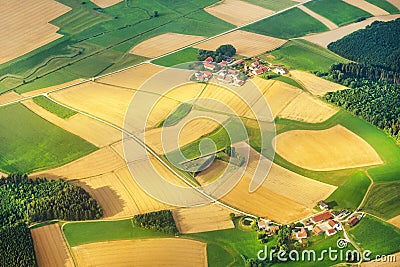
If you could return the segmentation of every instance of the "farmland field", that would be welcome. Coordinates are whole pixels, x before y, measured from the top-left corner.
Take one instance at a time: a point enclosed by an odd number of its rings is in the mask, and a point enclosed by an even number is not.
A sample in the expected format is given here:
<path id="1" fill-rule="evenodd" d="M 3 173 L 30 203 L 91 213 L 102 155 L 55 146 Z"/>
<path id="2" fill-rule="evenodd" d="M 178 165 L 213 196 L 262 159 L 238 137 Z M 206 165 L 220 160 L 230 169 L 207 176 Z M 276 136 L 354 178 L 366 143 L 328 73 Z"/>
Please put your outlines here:
<path id="1" fill-rule="evenodd" d="M 237 54 L 250 57 L 256 55 L 269 51 L 273 50 L 282 45 L 287 41 L 276 38 L 262 35 L 244 31 L 238 30 L 201 43 L 195 46 L 197 48 L 207 50 L 211 50 L 215 51 L 218 47 L 225 44 L 229 44 L 233 45 L 236 49 Z"/>
<path id="2" fill-rule="evenodd" d="M 319 71 L 323 72 L 328 70 L 332 64 L 342 62 L 347 62 L 349 61 L 335 54 L 327 49 L 321 47 L 309 42 L 299 39 L 301 40 L 291 40 L 282 46 L 275 50 L 269 53 L 275 57 L 267 60 L 281 63 L 288 67 L 297 69 L 298 70 L 315 71 Z"/>
<path id="3" fill-rule="evenodd" d="M 169 67 L 180 64 L 188 62 L 193 62 L 198 60 L 198 49 L 192 48 L 190 47 L 173 54 L 171 54 L 162 58 L 157 59 L 153 61 L 153 63 L 162 66 Z"/>
<path id="4" fill-rule="evenodd" d="M 102 8 L 106 8 L 113 5 L 118 3 L 124 0 L 90 0 L 98 6 Z"/>
<path id="5" fill-rule="evenodd" d="M 29 172 L 42 169 L 54 167 L 64 164 L 83 156 L 97 149 L 95 146 L 76 136 L 50 123 L 36 115 L 20 104 L 15 104 L 0 108 L 0 129 L 9 129 L 1 132 L 1 163 L 0 167 L 3 171 L 10 172 Z M 12 119 L 18 115 L 18 120 Z"/>
<path id="6" fill-rule="evenodd" d="M 268 9 L 263 8 L 259 6 L 251 4 L 245 1 L 237 0 L 226 0 L 216 4 L 209 7 L 205 8 L 205 11 L 223 20 L 233 24 L 237 26 L 243 25 L 256 20 L 267 16 L 273 13 L 273 11 Z"/>
<path id="7" fill-rule="evenodd" d="M 367 249 L 372 252 L 371 259 L 376 255 L 388 255 L 399 251 L 398 245 L 400 241 L 400 230 L 394 226 L 369 215 L 366 215 L 358 224 L 348 231 L 350 235 L 355 241 L 363 250 Z"/>
<path id="8" fill-rule="evenodd" d="M 340 0 L 317 0 L 310 2 L 306 3 L 305 6 L 315 12 L 325 17 L 339 26 L 340 26 L 354 22 L 360 18 L 367 18 L 373 15 L 369 13 Z"/>
<path id="9" fill-rule="evenodd" d="M 375 17 L 368 18 L 360 22 L 354 23 L 347 25 L 341 27 L 330 31 L 303 37 L 304 39 L 324 47 L 326 48 L 331 42 L 334 42 L 360 29 L 362 29 L 369 25 L 375 21 L 388 21 L 393 20 L 400 17 L 400 15 L 391 15 Z"/>
<path id="10" fill-rule="evenodd" d="M 1 9 L 0 14 L 3 18 L 7 16 L 8 19 L 2 21 L 2 30 L 1 34 L 4 36 L 14 36 L 14 38 L 2 38 L 0 44 L 2 48 L 0 54 L 0 64 L 4 63 L 36 49 L 61 37 L 56 26 L 47 23 L 72 9 L 58 2 L 48 0 L 34 1 L 30 0 L 23 3 L 16 1 L 11 1 Z M 9 15 L 13 13 L 13 10 L 18 10 L 18 14 L 11 16 Z M 18 47 L 14 46 L 18 43 Z"/>
<path id="11" fill-rule="evenodd" d="M 365 0 L 368 2 L 385 10 L 391 14 L 399 13 L 399 9 L 388 1 L 384 0 Z"/>
<path id="12" fill-rule="evenodd" d="M 79 264 L 83 266 L 88 266 L 92 264 L 96 266 L 157 266 L 161 265 L 172 266 L 182 266 L 207 267 L 206 244 L 201 242 L 187 239 L 177 238 L 163 238 L 161 239 L 148 239 L 111 241 L 81 245 L 73 248 L 72 249 Z M 147 253 L 152 250 L 158 252 L 156 257 L 151 253 Z"/>
<path id="13" fill-rule="evenodd" d="M 273 0 L 243 0 L 245 1 L 255 5 L 261 6 L 261 7 L 272 10 L 277 11 L 287 8 L 296 4 L 294 1 L 288 0 L 275 1 Z"/>
<path id="14" fill-rule="evenodd" d="M 341 186 L 334 192 L 329 197 L 326 201 L 330 203 L 330 206 L 336 209 L 356 209 L 361 202 L 370 184 L 370 181 L 363 172 L 356 172 Z"/>
<path id="15" fill-rule="evenodd" d="M 43 96 L 37 96 L 39 97 L 34 97 L 33 100 L 34 102 L 50 112 L 56 115 L 61 118 L 66 119 L 78 113 L 74 111 L 64 107 L 54 102 Z"/>
<path id="16" fill-rule="evenodd" d="M 303 36 L 312 33 L 327 31 L 328 29 L 324 24 L 297 8 L 287 11 L 245 27 L 244 30 L 279 38 L 286 39 Z"/>
<path id="17" fill-rule="evenodd" d="M 385 219 L 389 219 L 394 217 L 400 214 L 400 208 L 398 204 L 400 200 L 400 197 L 398 193 L 400 189 L 400 182 L 396 182 L 382 183 L 378 184 L 374 184 L 371 189 L 363 206 L 363 209 L 377 216 L 381 217 Z"/>
<path id="18" fill-rule="evenodd" d="M 331 30 L 338 28 L 338 26 L 334 23 L 322 16 L 309 9 L 303 5 L 297 7 L 306 13 L 313 17 L 321 22 Z"/>
<path id="19" fill-rule="evenodd" d="M 383 163 L 379 156 L 371 146 L 367 142 L 350 131 L 341 125 L 338 125 L 327 130 L 315 131 L 289 131 L 278 135 L 276 139 L 277 145 L 277 153 L 294 164 L 307 169 L 323 171 L 350 168 L 373 165 L 378 165 Z M 293 150 L 288 148 L 296 146 L 297 144 L 297 149 Z"/>
<path id="20" fill-rule="evenodd" d="M 168 53 L 191 44 L 204 39 L 204 37 L 200 36 L 185 35 L 181 34 L 173 33 L 167 33 L 149 39 L 137 45 L 130 50 L 130 53 L 138 55 L 145 57 L 152 58 L 160 56 Z"/>
<path id="21" fill-rule="evenodd" d="M 66 245 L 61 232 L 59 224 L 51 224 L 43 227 L 32 229 L 31 232 L 34 243 L 35 251 L 38 266 L 48 267 L 61 266 L 70 267 L 74 266 L 74 264 L 69 251 Z"/>
<path id="22" fill-rule="evenodd" d="M 383 9 L 368 2 L 369 1 L 361 0 L 343 0 L 343 1 L 367 12 L 375 16 L 384 15 L 388 15 L 389 13 Z"/>
<path id="23" fill-rule="evenodd" d="M 120 140 L 122 135 L 121 132 L 111 127 L 93 119 L 81 114 L 76 114 L 71 117 L 67 119 L 63 119 L 56 115 L 50 112 L 33 102 L 34 101 L 30 99 L 22 102 L 21 103 L 30 110 L 46 120 L 57 126 L 82 138 L 98 147 L 102 147 L 110 144 Z"/>

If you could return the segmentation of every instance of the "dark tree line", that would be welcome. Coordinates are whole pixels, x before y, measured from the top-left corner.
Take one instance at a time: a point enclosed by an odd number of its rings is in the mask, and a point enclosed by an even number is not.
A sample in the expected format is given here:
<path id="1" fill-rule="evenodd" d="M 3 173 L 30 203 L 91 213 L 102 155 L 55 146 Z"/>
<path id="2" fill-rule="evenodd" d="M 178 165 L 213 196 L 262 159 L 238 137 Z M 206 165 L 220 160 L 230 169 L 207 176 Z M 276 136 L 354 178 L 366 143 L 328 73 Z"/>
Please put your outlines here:
<path id="1" fill-rule="evenodd" d="M 0 229 L 0 266 L 14 267 L 18 267 L 22 266 L 27 267 L 32 267 L 37 266 L 35 256 L 33 241 L 31 236 L 30 231 L 24 223 L 20 223 L 13 226 L 2 229 Z"/>
<path id="2" fill-rule="evenodd" d="M 102 209 L 94 199 L 84 190 L 80 187 L 72 185 L 61 179 L 55 180 L 47 180 L 46 178 L 30 179 L 27 175 L 15 174 L 10 174 L 9 176 L 0 178 L 0 228 L 11 226 L 19 222 L 23 222 L 27 224 L 54 219 L 69 220 L 77 220 L 96 219 L 102 217 Z"/>
<path id="3" fill-rule="evenodd" d="M 354 61 L 368 65 L 377 66 L 393 71 L 400 72 L 400 19 L 387 22 L 383 22 L 377 21 L 368 26 L 364 29 L 359 30 L 339 40 L 328 45 L 328 49 L 344 57 Z"/>
<path id="4" fill-rule="evenodd" d="M 337 82 L 349 87 L 349 89 L 327 93 L 324 97 L 325 100 L 343 108 L 360 117 L 374 125 L 384 130 L 389 134 L 393 136 L 397 139 L 400 137 L 400 85 L 383 81 L 375 81 L 370 79 L 354 77 L 348 73 L 344 73 L 338 70 L 331 70 L 326 77 L 330 80 Z"/>
<path id="5" fill-rule="evenodd" d="M 151 212 L 151 213 L 135 215 L 133 219 L 133 221 L 136 226 L 152 230 L 154 230 L 162 232 L 169 234 L 177 234 L 178 232 L 174 219 L 170 210 L 162 210 L 164 211 Z"/>
<path id="6" fill-rule="evenodd" d="M 199 61 L 203 61 L 209 56 L 213 57 L 214 61 L 218 63 L 226 59 L 226 57 L 231 57 L 235 55 L 236 54 L 236 50 L 232 45 L 228 44 L 224 45 L 222 45 L 214 51 L 206 50 L 199 49 L 198 54 L 198 59 Z"/>
<path id="7" fill-rule="evenodd" d="M 346 79 L 351 78 L 363 78 L 375 81 L 380 81 L 392 83 L 400 84 L 400 72 L 396 72 L 378 67 L 367 65 L 355 63 L 338 63 L 331 67 L 330 75 L 335 77 L 333 78 L 342 84 Z"/>

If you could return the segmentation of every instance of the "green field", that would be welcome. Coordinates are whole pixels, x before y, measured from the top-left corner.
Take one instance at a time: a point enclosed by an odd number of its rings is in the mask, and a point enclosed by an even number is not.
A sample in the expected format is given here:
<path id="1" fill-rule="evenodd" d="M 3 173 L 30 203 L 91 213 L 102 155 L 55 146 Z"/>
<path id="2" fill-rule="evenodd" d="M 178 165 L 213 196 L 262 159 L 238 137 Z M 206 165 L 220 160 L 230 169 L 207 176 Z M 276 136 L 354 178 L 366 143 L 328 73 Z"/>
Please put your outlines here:
<path id="1" fill-rule="evenodd" d="M 393 182 L 377 184 L 373 185 L 362 208 L 366 211 L 370 213 L 385 219 L 389 219 L 398 215 L 400 215 L 400 183 L 399 181 Z"/>
<path id="2" fill-rule="evenodd" d="M 167 67 L 175 66 L 176 65 L 185 63 L 190 62 L 198 61 L 198 49 L 190 47 L 175 53 L 169 55 L 159 59 L 152 61 L 155 64 Z"/>
<path id="3" fill-rule="evenodd" d="M 271 61 L 275 63 L 279 63 L 283 64 L 288 67 L 291 68 L 309 71 L 318 71 L 323 72 L 328 71 L 333 64 L 341 62 L 347 62 L 349 61 L 324 48 L 314 44 L 305 40 L 291 40 L 274 51 L 269 53 L 276 58 L 265 58 L 265 60 Z"/>
<path id="4" fill-rule="evenodd" d="M 218 0 L 207 0 L 199 2 L 194 0 L 182 1 L 167 1 L 157 0 L 141 1 L 135 0 L 122 2 L 106 9 L 100 9 L 91 2 L 82 2 L 74 0 L 62 0 L 61 2 L 73 8 L 73 10 L 52 21 L 60 30 L 64 37 L 7 63 L 0 65 L 0 76 L 9 74 L 14 76 L 4 76 L 0 81 L 0 93 L 9 90 L 15 90 L 21 93 L 70 81 L 80 77 L 88 78 L 120 69 L 146 60 L 146 58 L 132 55 L 128 53 L 133 46 L 145 40 L 163 33 L 172 32 L 196 35 L 211 36 L 233 28 L 234 26 L 211 15 L 202 9 Z M 159 13 L 158 17 L 153 16 L 156 9 Z"/>
<path id="5" fill-rule="evenodd" d="M 187 103 L 182 103 L 170 114 L 169 114 L 165 120 L 160 123 L 160 127 L 162 126 L 167 127 L 172 126 L 176 124 L 189 114 L 192 109 L 192 105 Z"/>
<path id="6" fill-rule="evenodd" d="M 369 13 L 356 7 L 346 3 L 340 0 L 316 0 L 307 3 L 304 5 L 308 8 L 326 18 L 333 22 L 339 26 L 347 24 L 352 23 L 361 18 L 367 18 L 373 15 Z"/>
<path id="7" fill-rule="evenodd" d="M 275 80 L 276 80 L 287 83 L 288 84 L 296 87 L 303 90 L 305 89 L 297 82 L 291 78 L 287 76 L 279 76 L 275 78 L 272 79 Z"/>
<path id="8" fill-rule="evenodd" d="M 96 150 L 97 148 L 83 139 L 68 132 L 52 124 L 33 113 L 21 104 L 14 104 L 0 108 L 0 129 L 3 129 L 0 133 L 0 170 L 7 172 L 30 172 L 55 167 L 69 162 Z"/>
<path id="9" fill-rule="evenodd" d="M 400 251 L 399 245 L 400 243 L 400 230 L 394 226 L 369 215 L 366 215 L 359 223 L 348 231 L 349 234 L 354 241 L 359 245 L 362 250 L 369 250 L 372 252 L 371 259 L 376 255 L 388 255 Z"/>
<path id="10" fill-rule="evenodd" d="M 243 0 L 245 1 L 255 5 L 257 5 L 264 8 L 272 10 L 277 11 L 287 8 L 296 4 L 296 2 L 289 0 L 278 0 L 280 1 L 272 0 Z"/>
<path id="11" fill-rule="evenodd" d="M 44 96 L 33 97 L 33 101 L 37 104 L 41 106 L 45 109 L 54 114 L 60 117 L 66 119 L 78 113 L 74 111 L 58 104 L 52 101 L 46 97 Z"/>
<path id="12" fill-rule="evenodd" d="M 389 2 L 385 0 L 365 0 L 368 2 L 385 10 L 391 14 L 396 14 L 400 12 L 398 8 L 393 5 Z"/>
<path id="13" fill-rule="evenodd" d="M 68 223 L 64 226 L 63 231 L 70 246 L 75 246 L 88 243 L 115 240 L 146 238 L 171 237 L 170 235 L 155 231 L 137 227 L 134 226 L 131 219 L 127 219 L 125 220 L 113 221 L 91 222 Z"/>
<path id="14" fill-rule="evenodd" d="M 294 8 L 287 11 L 274 16 L 270 17 L 248 26 L 244 27 L 244 31 L 245 30 L 265 35 L 286 39 L 298 37 L 306 35 L 310 33 L 315 33 L 319 32 L 328 31 L 328 28 L 323 24 L 314 18 L 297 8 Z"/>
<path id="15" fill-rule="evenodd" d="M 337 209 L 346 209 L 353 210 L 357 208 L 361 202 L 370 184 L 370 180 L 365 174 L 364 172 L 357 172 L 350 176 L 349 178 L 345 183 L 332 193 L 326 201 L 330 203 L 330 207 Z"/>

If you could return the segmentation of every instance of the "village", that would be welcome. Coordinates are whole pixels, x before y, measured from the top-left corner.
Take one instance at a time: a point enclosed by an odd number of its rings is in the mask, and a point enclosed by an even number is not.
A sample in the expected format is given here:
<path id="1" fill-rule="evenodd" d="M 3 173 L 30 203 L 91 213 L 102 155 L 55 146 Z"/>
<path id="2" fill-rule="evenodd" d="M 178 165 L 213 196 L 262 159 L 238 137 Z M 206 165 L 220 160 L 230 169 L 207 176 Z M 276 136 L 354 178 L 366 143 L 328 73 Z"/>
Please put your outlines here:
<path id="1" fill-rule="evenodd" d="M 230 57 L 226 57 L 219 63 L 215 62 L 213 56 L 209 56 L 201 63 L 202 70 L 198 70 L 192 75 L 194 81 L 203 82 L 209 82 L 214 76 L 219 83 L 240 87 L 244 85 L 247 79 L 255 76 L 259 76 L 269 72 L 279 75 L 284 75 L 288 71 L 281 66 L 274 66 L 274 65 L 256 57 L 250 58 L 235 59 Z"/>
<path id="2" fill-rule="evenodd" d="M 289 237 L 290 244 L 295 248 L 306 247 L 309 245 L 308 239 L 313 236 L 321 236 L 323 235 L 328 238 L 354 226 L 363 218 L 364 214 L 363 212 L 355 211 L 353 213 L 347 210 L 334 211 L 330 209 L 327 203 L 321 200 L 316 204 L 322 211 L 310 217 L 304 218 L 290 225 L 279 225 L 269 220 L 265 220 L 260 218 L 256 220 L 246 217 L 242 218 L 242 225 L 246 226 L 250 226 L 258 232 L 258 238 L 262 244 L 263 243 L 267 242 L 269 237 L 276 235 L 280 236 L 281 235 L 280 231 L 290 232 Z M 277 245 L 279 248 L 280 244 Z"/>

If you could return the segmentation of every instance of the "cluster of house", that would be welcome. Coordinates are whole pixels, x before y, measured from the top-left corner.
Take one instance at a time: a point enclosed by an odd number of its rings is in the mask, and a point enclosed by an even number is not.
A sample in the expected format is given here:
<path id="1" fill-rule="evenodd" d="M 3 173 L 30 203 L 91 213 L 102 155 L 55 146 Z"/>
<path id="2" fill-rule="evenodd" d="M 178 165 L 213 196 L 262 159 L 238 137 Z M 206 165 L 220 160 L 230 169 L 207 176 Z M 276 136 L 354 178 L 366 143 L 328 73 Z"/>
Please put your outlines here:
<path id="1" fill-rule="evenodd" d="M 240 79 L 240 73 L 237 71 L 233 69 L 229 69 L 227 70 L 221 70 L 218 74 L 217 80 L 222 81 L 226 83 L 235 85 L 236 86 L 242 86 L 245 82 L 245 81 Z"/>
<path id="2" fill-rule="evenodd" d="M 268 236 L 270 236 L 277 232 L 280 228 L 280 226 L 276 225 L 269 224 L 267 221 L 261 220 L 258 222 L 258 226 L 259 230 L 265 230 L 265 234 Z"/>
<path id="3" fill-rule="evenodd" d="M 260 75 L 264 73 L 272 71 L 273 72 L 282 75 L 286 73 L 286 70 L 280 66 L 273 67 L 271 64 L 268 66 L 264 64 L 268 63 L 258 58 L 255 57 L 251 59 L 254 60 L 249 66 L 246 63 L 244 67 L 244 68 L 246 72 L 250 75 Z"/>
<path id="4" fill-rule="evenodd" d="M 212 79 L 213 75 L 211 71 L 215 71 L 219 65 L 220 71 L 216 72 L 217 76 L 217 80 L 221 81 L 225 83 L 234 85 L 235 86 L 241 86 L 245 84 L 245 81 L 240 78 L 240 72 L 236 70 L 232 69 L 225 69 L 229 62 L 224 60 L 217 64 L 213 62 L 213 58 L 210 56 L 203 61 L 204 70 L 205 69 L 210 71 L 196 71 L 194 74 L 196 80 L 202 82 L 207 82 Z M 233 59 L 229 58 L 231 64 L 233 61 Z"/>

